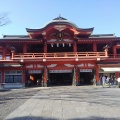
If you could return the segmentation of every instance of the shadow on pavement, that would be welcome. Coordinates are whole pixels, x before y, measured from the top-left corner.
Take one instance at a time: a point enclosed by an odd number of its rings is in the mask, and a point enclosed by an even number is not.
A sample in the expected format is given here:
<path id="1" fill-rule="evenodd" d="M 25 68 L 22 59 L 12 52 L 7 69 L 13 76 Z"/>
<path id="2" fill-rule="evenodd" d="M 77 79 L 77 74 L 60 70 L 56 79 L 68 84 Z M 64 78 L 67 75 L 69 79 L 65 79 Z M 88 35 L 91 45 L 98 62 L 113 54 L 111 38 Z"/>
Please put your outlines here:
<path id="1" fill-rule="evenodd" d="M 32 117 L 28 116 L 24 116 L 26 117 L 19 117 L 8 119 L 4 119 L 7 120 L 63 120 L 58 118 L 54 118 L 48 117 L 50 118 L 42 117 L 38 117 L 30 116 Z M 68 120 L 120 120 L 119 118 L 112 118 L 98 117 L 92 116 L 88 118 L 79 118 L 65 119 Z M 64 120 L 64 118 L 62 119 Z"/>
<path id="2" fill-rule="evenodd" d="M 11 89 L 0 89 L 0 92 L 6 92 L 11 91 Z"/>

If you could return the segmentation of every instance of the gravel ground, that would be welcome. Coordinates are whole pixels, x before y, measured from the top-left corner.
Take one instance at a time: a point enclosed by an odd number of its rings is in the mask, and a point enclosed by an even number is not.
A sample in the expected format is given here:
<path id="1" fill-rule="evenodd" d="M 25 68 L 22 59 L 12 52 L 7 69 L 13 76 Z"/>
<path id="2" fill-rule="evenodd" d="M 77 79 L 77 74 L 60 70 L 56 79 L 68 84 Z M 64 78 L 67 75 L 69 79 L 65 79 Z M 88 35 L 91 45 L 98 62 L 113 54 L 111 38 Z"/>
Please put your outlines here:
<path id="1" fill-rule="evenodd" d="M 12 112 L 21 105 L 29 99 L 39 91 L 41 89 L 28 88 L 24 88 L 26 89 L 14 89 L 10 90 L 12 89 L 6 90 L 0 90 L 0 120 L 3 120 L 6 116 Z"/>

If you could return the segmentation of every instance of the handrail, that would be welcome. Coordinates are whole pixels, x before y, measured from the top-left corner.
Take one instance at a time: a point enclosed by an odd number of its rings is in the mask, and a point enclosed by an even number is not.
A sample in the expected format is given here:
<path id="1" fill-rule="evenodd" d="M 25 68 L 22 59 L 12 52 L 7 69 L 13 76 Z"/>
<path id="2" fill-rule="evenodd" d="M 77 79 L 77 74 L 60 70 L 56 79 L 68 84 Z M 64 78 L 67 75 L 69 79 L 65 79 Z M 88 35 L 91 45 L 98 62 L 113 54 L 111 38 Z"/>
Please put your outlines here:
<path id="1" fill-rule="evenodd" d="M 86 57 L 108 57 L 106 56 L 105 56 L 105 52 L 62 52 L 60 53 L 18 53 L 14 54 L 13 60 L 14 59 L 18 59 L 16 58 L 20 59 L 19 58 L 27 59 L 32 58 L 30 59 L 35 58 L 74 58 L 79 57 L 77 58 Z"/>

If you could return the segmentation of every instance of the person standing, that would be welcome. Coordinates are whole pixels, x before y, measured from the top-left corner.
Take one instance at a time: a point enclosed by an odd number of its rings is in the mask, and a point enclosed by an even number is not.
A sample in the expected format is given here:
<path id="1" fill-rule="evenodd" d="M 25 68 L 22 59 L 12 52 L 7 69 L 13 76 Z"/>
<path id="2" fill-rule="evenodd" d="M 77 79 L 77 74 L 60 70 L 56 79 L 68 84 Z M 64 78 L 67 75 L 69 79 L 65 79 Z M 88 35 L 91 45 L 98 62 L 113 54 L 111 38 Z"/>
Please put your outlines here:
<path id="1" fill-rule="evenodd" d="M 118 77 L 117 80 L 118 84 L 118 88 L 120 88 L 120 77 Z"/>
<path id="2" fill-rule="evenodd" d="M 102 86 L 104 87 L 106 83 L 106 78 L 103 74 L 102 79 Z"/>

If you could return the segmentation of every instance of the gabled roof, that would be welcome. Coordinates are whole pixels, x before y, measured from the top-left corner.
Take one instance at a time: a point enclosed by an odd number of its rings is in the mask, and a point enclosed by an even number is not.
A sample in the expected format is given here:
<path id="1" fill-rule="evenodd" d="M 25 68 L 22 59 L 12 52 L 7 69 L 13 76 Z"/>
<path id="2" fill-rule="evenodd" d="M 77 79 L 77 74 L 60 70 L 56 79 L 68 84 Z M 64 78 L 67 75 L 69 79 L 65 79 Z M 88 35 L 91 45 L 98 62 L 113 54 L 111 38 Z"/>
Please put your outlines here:
<path id="1" fill-rule="evenodd" d="M 3 35 L 3 38 L 6 39 L 29 39 L 29 36 L 27 35 Z"/>
<path id="2" fill-rule="evenodd" d="M 35 35 L 32 34 L 37 34 L 36 37 L 38 37 L 40 35 L 41 37 L 42 33 L 43 32 L 44 32 L 51 28 L 52 29 L 54 29 L 55 26 L 67 26 L 65 27 L 69 29 L 76 34 L 78 35 L 76 36 L 84 36 L 89 37 L 93 31 L 94 28 L 78 28 L 77 25 L 76 25 L 73 23 L 67 20 L 67 19 L 60 16 L 54 19 L 50 22 L 45 25 L 44 27 L 37 29 L 32 29 L 26 28 L 26 30 L 32 39 L 33 37 L 34 36 L 35 38 Z"/>
<path id="3" fill-rule="evenodd" d="M 89 37 L 91 38 L 107 38 L 116 37 L 115 34 L 94 34 Z"/>

